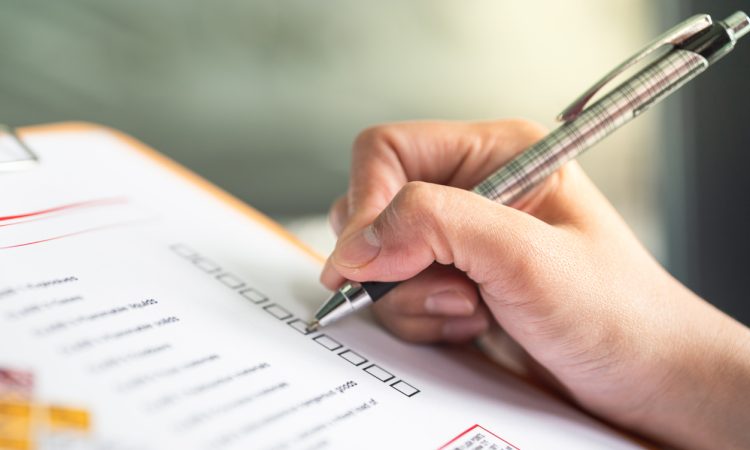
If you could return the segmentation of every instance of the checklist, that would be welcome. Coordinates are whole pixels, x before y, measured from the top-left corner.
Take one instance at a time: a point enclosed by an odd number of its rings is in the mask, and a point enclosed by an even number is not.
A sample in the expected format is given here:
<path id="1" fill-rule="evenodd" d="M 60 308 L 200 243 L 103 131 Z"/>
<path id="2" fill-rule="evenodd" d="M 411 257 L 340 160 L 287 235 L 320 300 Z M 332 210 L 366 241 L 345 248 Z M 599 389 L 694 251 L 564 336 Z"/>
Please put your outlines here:
<path id="1" fill-rule="evenodd" d="M 318 331 L 308 326 L 320 302 L 330 294 L 317 281 L 323 261 L 269 219 L 127 136 L 94 125 L 40 129 L 25 136 L 43 162 L 37 169 L 0 176 L 0 192 L 23 194 L 6 196 L 0 204 L 0 364 L 0 376 L 13 382 L 0 383 L 0 421 L 13 422 L 12 433 L 0 434 L 0 444 L 42 448 L 52 438 L 57 448 L 165 449 L 290 449 L 419 448 L 521 448 L 631 449 L 639 447 L 592 418 L 503 371 L 472 348 L 407 344 L 386 332 L 365 311 Z M 33 409 L 47 422 L 35 423 L 28 412 Z M 53 422 L 62 432 L 52 434 Z"/>

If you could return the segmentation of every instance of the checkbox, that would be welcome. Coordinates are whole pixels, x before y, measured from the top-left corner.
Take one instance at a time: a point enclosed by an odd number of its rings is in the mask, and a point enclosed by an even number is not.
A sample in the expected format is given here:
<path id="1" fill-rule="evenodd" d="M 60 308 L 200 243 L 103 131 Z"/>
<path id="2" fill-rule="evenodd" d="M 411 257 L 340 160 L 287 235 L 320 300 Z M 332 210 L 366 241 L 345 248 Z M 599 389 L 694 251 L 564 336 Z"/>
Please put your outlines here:
<path id="1" fill-rule="evenodd" d="M 236 289 L 240 287 L 244 286 L 245 283 L 237 277 L 229 273 L 225 273 L 217 276 L 216 278 L 231 289 Z"/>
<path id="2" fill-rule="evenodd" d="M 177 254 L 185 258 L 191 258 L 197 256 L 196 252 L 187 246 L 183 244 L 177 244 L 170 246 L 170 249 Z"/>
<path id="3" fill-rule="evenodd" d="M 307 335 L 313 332 L 309 330 L 309 323 L 304 321 L 298 318 L 288 322 L 288 325 L 302 334 Z"/>
<path id="4" fill-rule="evenodd" d="M 371 365 L 364 368 L 363 370 L 377 379 L 383 382 L 387 382 L 394 378 L 394 375 L 379 366 L 375 364 L 371 364 Z"/>
<path id="5" fill-rule="evenodd" d="M 391 384 L 391 387 L 410 398 L 415 395 L 421 391 L 403 380 L 399 380 Z"/>
<path id="6" fill-rule="evenodd" d="M 268 300 L 266 296 L 253 288 L 246 288 L 239 291 L 240 296 L 241 295 L 255 304 L 259 304 L 264 302 Z"/>
<path id="7" fill-rule="evenodd" d="M 331 351 L 337 350 L 343 347 L 343 345 L 334 339 L 324 334 L 320 334 L 312 339 L 325 348 Z"/>
<path id="8" fill-rule="evenodd" d="M 359 366 L 363 364 L 368 361 L 367 359 L 355 352 L 348 349 L 338 354 L 340 357 L 349 362 L 355 366 Z"/>
<path id="9" fill-rule="evenodd" d="M 280 320 L 286 320 L 292 317 L 294 315 L 278 304 L 272 303 L 263 308 L 270 314 Z"/>
<path id="10" fill-rule="evenodd" d="M 202 270 L 207 273 L 212 273 L 216 272 L 220 270 L 220 266 L 217 264 L 210 261 L 199 256 L 195 256 L 192 260 L 195 265 Z"/>

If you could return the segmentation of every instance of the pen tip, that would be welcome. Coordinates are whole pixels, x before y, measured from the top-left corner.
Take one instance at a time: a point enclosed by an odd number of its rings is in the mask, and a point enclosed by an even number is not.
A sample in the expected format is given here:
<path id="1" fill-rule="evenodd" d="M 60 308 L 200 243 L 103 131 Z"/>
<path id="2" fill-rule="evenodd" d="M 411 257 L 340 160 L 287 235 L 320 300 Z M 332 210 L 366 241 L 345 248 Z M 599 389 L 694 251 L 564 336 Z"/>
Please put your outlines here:
<path id="1" fill-rule="evenodd" d="M 316 331 L 319 329 L 320 325 L 318 321 L 317 320 L 313 320 L 309 325 L 307 328 L 308 332 L 311 332 Z"/>

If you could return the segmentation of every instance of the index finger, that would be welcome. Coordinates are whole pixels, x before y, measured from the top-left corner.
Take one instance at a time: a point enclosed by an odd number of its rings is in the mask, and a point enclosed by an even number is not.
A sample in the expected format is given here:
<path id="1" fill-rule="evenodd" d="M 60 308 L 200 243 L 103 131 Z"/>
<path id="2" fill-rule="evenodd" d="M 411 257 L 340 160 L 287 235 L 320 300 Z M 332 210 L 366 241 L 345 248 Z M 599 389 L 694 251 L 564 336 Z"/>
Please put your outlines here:
<path id="1" fill-rule="evenodd" d="M 347 196 L 349 220 L 342 235 L 346 235 L 348 230 L 358 229 L 371 222 L 381 212 L 408 181 L 422 181 L 470 189 L 545 134 L 541 127 L 530 122 L 521 120 L 504 120 L 492 122 L 413 122 L 376 126 L 363 131 L 355 141 L 354 146 L 349 189 Z"/>

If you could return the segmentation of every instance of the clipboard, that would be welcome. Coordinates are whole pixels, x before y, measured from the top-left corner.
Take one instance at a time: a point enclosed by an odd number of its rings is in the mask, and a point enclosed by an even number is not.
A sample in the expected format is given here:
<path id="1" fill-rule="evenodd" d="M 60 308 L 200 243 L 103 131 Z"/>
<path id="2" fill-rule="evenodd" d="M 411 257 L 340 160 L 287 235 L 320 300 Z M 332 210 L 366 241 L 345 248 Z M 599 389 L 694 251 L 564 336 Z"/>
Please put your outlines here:
<path id="1" fill-rule="evenodd" d="M 96 124 L 84 122 L 63 122 L 50 124 L 29 126 L 17 129 L 0 123 L 0 177 L 5 172 L 16 172 L 34 169 L 43 162 L 26 142 L 26 138 L 45 134 L 74 133 L 102 131 L 107 133 L 157 165 L 199 187 L 221 202 L 251 219 L 260 223 L 320 263 L 324 262 L 325 258 L 270 218 L 207 180 L 136 139 L 115 129 Z"/>
<path id="2" fill-rule="evenodd" d="M 38 158 L 34 152 L 18 136 L 13 128 L 0 124 L 0 173 L 27 169 L 32 167 L 38 162 Z"/>
<path id="3" fill-rule="evenodd" d="M 132 430 L 122 429 L 122 418 L 136 413 L 149 417 L 148 423 L 131 419 L 147 432 L 144 439 L 124 443 L 139 448 L 191 447 L 308 446 L 329 441 L 331 448 L 407 445 L 420 448 L 451 448 L 463 440 L 512 450 L 569 441 L 581 448 L 641 448 L 628 438 L 487 362 L 476 353 L 420 348 L 395 340 L 366 318 L 355 317 L 326 332 L 309 332 L 304 325 L 322 296 L 305 303 L 303 295 L 315 283 L 322 258 L 272 220 L 182 166 L 119 131 L 92 124 L 75 122 L 27 127 L 13 134 L 16 158 L 2 177 L 55 171 L 69 155 L 35 147 L 34 143 L 66 142 L 70 148 L 90 135 L 119 150 L 102 155 L 90 151 L 91 161 L 69 161 L 69 175 L 95 171 L 114 155 L 140 172 L 133 184 L 165 179 L 153 195 L 171 198 L 166 191 L 195 196 L 162 215 L 180 217 L 162 226 L 148 215 L 131 228 L 100 228 L 43 239 L 27 239 L 0 251 L 0 267 L 11 253 L 18 266 L 10 269 L 12 284 L 0 278 L 0 339 L 17 339 L 17 348 L 0 350 L 0 373 L 16 374 L 13 379 L 29 380 L 10 408 L 0 408 L 0 419 L 14 419 L 22 433 L 14 448 L 29 448 L 38 428 L 49 434 L 67 432 L 66 438 L 105 443 L 107 439 L 133 439 Z M 52 205 L 37 204 L 24 214 L 8 215 L 0 209 L 0 225 L 45 223 L 40 217 L 66 218 Z M 129 217 L 132 205 L 114 196 L 93 204 L 68 203 L 69 209 L 96 212 L 101 207 L 120 209 Z M 206 342 L 165 331 L 183 326 L 193 334 L 209 330 L 212 338 Z M 180 229 L 195 209 L 205 208 L 208 214 L 197 214 L 194 221 L 208 224 L 209 228 Z M 241 388 L 243 380 L 274 371 L 274 376 Z M 101 306 L 88 300 L 118 284 Z M 236 348 L 246 342 L 267 343 L 248 353 Z M 555 418 L 551 423 L 523 411 L 540 411 Z M 33 337 L 15 333 L 7 326 L 27 327 Z M 35 399 L 32 387 L 38 383 L 48 397 Z M 73 272 L 51 277 L 57 267 L 72 267 Z M 295 390 L 288 400 L 276 400 L 275 394 Z M 3 416 L 3 411 L 26 411 L 28 416 Z M 304 420 L 294 418 L 308 409 L 316 414 Z M 33 425 L 32 416 L 45 418 L 42 425 Z M 429 413 L 430 421 L 409 420 Z M 163 336 L 146 345 L 137 340 Z M 548 426 L 548 433 L 537 434 L 538 426 Z M 171 422 L 162 419 L 161 411 L 169 412 Z M 245 407 L 257 400 L 264 408 Z M 118 285 L 134 276 L 139 282 Z M 135 267 L 157 260 L 155 267 Z M 99 179 L 109 180 L 112 168 Z M 208 390 L 213 395 L 193 399 Z M 34 351 L 23 350 L 26 341 Z"/>

